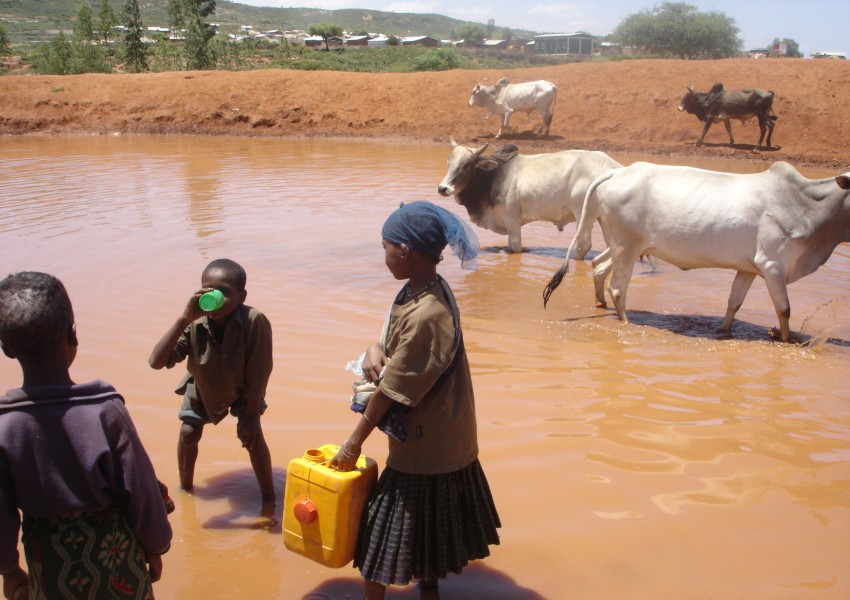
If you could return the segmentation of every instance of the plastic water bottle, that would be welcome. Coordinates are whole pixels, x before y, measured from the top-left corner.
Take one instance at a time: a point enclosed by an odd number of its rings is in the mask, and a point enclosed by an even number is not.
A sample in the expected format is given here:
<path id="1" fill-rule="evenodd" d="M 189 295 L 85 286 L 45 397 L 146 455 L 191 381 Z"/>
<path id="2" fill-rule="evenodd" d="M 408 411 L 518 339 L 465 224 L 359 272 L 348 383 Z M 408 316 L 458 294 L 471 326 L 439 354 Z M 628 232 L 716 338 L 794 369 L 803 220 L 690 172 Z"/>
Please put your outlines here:
<path id="1" fill-rule="evenodd" d="M 221 308 L 224 303 L 224 296 L 222 292 L 218 290 L 213 290 L 203 294 L 199 299 L 199 304 L 201 309 L 206 312 L 212 312 Z"/>

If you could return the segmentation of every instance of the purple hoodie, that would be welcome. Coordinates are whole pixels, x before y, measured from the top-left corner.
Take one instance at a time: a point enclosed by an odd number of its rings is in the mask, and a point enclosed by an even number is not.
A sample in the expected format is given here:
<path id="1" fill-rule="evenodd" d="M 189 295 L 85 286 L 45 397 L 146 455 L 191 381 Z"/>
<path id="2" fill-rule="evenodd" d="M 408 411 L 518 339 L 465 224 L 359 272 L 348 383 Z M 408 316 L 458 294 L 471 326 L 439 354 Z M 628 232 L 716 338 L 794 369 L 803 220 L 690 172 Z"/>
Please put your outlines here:
<path id="1" fill-rule="evenodd" d="M 20 511 L 34 518 L 102 510 L 118 502 L 125 502 L 128 521 L 146 554 L 162 554 L 169 549 L 172 533 L 153 467 L 124 404 L 124 399 L 112 386 L 101 380 L 83 384 L 35 387 L 26 390 L 13 388 L 0 398 L 0 572 L 7 572 L 17 566 L 19 558 L 17 548 L 21 520 Z"/>

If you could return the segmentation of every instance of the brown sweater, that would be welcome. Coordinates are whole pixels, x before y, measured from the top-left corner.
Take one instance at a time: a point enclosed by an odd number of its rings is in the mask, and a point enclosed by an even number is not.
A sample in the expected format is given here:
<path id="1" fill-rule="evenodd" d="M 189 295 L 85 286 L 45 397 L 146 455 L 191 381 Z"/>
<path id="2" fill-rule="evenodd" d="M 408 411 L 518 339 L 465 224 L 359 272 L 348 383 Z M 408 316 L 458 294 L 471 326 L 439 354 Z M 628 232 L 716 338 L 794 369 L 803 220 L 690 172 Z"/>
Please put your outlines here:
<path id="1" fill-rule="evenodd" d="M 389 437 L 388 467 L 411 474 L 445 474 L 464 468 L 477 459 L 478 451 L 474 397 L 469 366 L 465 353 L 459 358 L 455 367 L 439 384 L 435 386 L 450 358 L 454 335 L 454 326 L 450 304 L 441 286 L 437 285 L 418 298 L 392 306 L 386 354 L 391 359 L 386 368 L 380 387 L 388 397 L 409 407 L 405 417 L 408 428 L 408 438 L 404 444 Z"/>

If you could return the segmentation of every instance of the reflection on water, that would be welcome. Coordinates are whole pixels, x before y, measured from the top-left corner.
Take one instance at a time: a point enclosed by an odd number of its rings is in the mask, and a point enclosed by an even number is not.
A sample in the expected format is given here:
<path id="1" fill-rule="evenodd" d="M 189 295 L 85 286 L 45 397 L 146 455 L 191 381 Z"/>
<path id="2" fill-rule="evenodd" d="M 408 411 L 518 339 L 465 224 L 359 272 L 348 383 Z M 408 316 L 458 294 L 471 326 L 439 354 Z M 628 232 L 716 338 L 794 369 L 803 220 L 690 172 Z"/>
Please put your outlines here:
<path id="1" fill-rule="evenodd" d="M 462 272 L 454 258 L 440 265 L 461 305 L 478 401 L 481 454 L 503 519 L 502 542 L 491 558 L 446 581 L 444 597 L 502 599 L 569 598 L 845 598 L 850 596 L 850 420 L 844 383 L 850 358 L 850 248 L 843 244 L 819 271 L 791 285 L 792 327 L 809 346 L 774 344 L 766 332 L 777 320 L 762 280 L 754 283 L 730 335 L 718 334 L 733 274 L 722 270 L 679 271 L 661 261 L 637 265 L 630 289 L 630 325 L 619 324 L 611 311 L 595 308 L 589 262 L 576 264 L 544 311 L 541 290 L 562 261 L 574 226 L 560 233 L 548 223 L 525 226 L 526 253 L 506 254 L 506 238 L 478 229 L 484 251 L 478 272 Z M 449 147 L 233 138 L 77 137 L 5 139 L 0 157 L 0 271 L 44 270 L 62 277 L 74 301 L 81 347 L 72 372 L 77 380 L 106 378 L 122 391 L 162 479 L 176 491 L 177 370 L 154 372 L 146 366 L 148 351 L 182 308 L 208 260 L 228 255 L 248 270 L 248 301 L 268 314 L 275 328 L 275 366 L 264 425 L 271 446 L 280 498 L 287 462 L 310 447 L 342 441 L 353 423 L 346 401 L 351 381 L 343 366 L 377 337 L 384 310 L 398 286 L 384 268 L 379 233 L 384 218 L 401 201 L 429 198 L 467 218 L 462 208 L 436 195 Z M 355 571 L 326 569 L 284 549 L 279 526 L 270 531 L 256 528 L 259 500 L 255 481 L 230 419 L 204 433 L 198 465 L 196 496 L 173 493 L 179 509 L 171 516 L 176 538 L 156 590 L 160 598 L 238 598 L 323 599 L 357 597 L 361 586 Z M 681 164 L 741 172 L 764 170 L 766 163 L 701 163 L 691 157 Z M 0 384 L 11 388 L 21 380 L 15 363 L 0 361 Z M 364 450 L 383 463 L 386 443 L 375 434 Z M 405 589 L 391 597 L 417 598 L 416 589 Z M 661 157 L 614 156 L 623 163 Z M 807 170 L 809 178 L 835 173 Z"/>

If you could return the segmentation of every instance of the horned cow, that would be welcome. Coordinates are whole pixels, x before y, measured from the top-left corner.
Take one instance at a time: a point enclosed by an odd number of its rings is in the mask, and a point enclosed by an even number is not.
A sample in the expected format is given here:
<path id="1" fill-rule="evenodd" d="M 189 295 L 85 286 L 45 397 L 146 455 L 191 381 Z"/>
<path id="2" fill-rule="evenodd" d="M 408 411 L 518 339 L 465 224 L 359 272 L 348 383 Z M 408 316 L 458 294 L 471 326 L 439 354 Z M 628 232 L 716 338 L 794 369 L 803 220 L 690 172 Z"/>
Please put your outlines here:
<path id="1" fill-rule="evenodd" d="M 597 151 L 572 150 L 532 155 L 521 155 L 515 145 L 504 145 L 491 155 L 483 155 L 488 143 L 478 148 L 462 146 L 451 139 L 451 151 L 447 163 L 447 173 L 436 190 L 443 196 L 454 196 L 457 202 L 466 208 L 470 218 L 477 226 L 508 236 L 508 245 L 511 252 L 522 252 L 521 226 L 534 221 L 550 221 L 561 230 L 568 223 L 577 221 L 580 216 L 586 190 L 595 177 L 621 165 L 604 153 Z M 578 241 L 576 257 L 583 258 L 592 246 L 589 232 Z"/>

